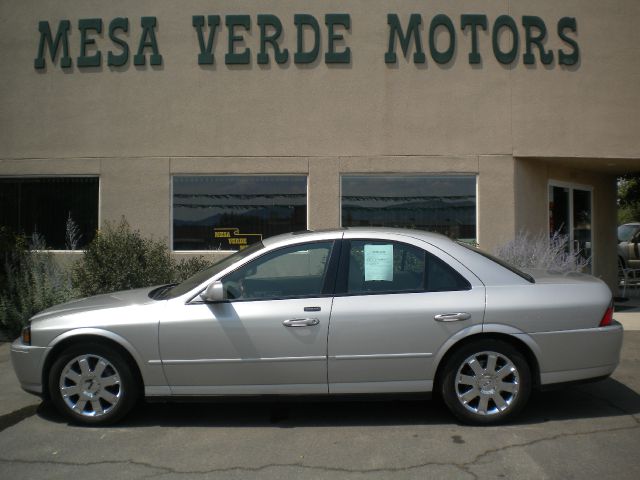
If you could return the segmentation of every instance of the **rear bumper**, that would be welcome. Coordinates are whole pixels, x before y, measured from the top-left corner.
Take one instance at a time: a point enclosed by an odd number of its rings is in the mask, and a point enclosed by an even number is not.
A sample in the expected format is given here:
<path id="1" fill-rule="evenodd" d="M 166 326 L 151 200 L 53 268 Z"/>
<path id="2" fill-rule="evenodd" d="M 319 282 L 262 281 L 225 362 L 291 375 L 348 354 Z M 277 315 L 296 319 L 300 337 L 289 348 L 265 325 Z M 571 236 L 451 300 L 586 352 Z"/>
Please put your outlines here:
<path id="1" fill-rule="evenodd" d="M 26 391 L 38 395 L 43 394 L 42 377 L 42 367 L 48 348 L 27 345 L 23 344 L 21 340 L 17 339 L 12 344 L 10 348 L 11 361 L 16 375 L 21 386 Z"/>
<path id="2" fill-rule="evenodd" d="M 540 384 L 545 385 L 594 379 L 611 375 L 619 363 L 623 337 L 623 326 L 615 320 L 611 326 L 588 329 L 537 333 L 529 335 L 539 347 Z"/>

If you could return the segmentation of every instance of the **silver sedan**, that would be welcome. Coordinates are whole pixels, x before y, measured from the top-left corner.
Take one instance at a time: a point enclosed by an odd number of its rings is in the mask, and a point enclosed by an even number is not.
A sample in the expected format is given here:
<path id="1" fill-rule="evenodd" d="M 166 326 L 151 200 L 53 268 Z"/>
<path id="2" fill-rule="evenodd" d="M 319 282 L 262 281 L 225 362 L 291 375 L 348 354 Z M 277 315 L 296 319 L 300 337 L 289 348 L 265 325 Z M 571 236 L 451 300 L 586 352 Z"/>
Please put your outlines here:
<path id="1" fill-rule="evenodd" d="M 11 347 L 12 362 L 23 389 L 45 397 L 73 421 L 86 424 L 107 424 L 121 419 L 141 397 L 161 399 L 229 395 L 233 396 L 374 394 L 396 392 L 438 392 L 452 413 L 464 423 L 495 424 L 513 418 L 525 405 L 533 389 L 572 381 L 597 379 L 610 375 L 618 364 L 624 329 L 613 318 L 612 293 L 602 281 L 587 275 L 522 272 L 476 249 L 435 234 L 409 230 L 355 229 L 296 233 L 270 238 L 237 252 L 182 283 L 97 296 L 56 306 L 36 315 Z"/>

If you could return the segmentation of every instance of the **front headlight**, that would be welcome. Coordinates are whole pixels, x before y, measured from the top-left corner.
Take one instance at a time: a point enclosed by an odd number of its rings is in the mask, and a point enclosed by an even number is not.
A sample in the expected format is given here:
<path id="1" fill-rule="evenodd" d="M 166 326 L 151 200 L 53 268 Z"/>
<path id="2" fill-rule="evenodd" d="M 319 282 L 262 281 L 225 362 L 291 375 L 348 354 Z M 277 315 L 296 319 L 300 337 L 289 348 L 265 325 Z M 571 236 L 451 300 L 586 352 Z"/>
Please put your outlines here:
<path id="1" fill-rule="evenodd" d="M 31 345 L 31 325 L 29 324 L 23 328 L 21 334 L 22 343 L 26 345 Z"/>

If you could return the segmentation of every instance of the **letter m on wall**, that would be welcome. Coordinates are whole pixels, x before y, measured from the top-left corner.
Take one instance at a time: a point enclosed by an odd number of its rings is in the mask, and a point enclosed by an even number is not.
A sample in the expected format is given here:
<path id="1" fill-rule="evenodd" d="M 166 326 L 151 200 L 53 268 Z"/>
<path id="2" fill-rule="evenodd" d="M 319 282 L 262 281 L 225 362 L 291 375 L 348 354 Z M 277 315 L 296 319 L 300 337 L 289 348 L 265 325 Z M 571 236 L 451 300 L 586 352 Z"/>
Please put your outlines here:
<path id="1" fill-rule="evenodd" d="M 397 14 L 387 14 L 387 22 L 389 26 L 389 43 L 388 50 L 385 54 L 385 63 L 389 64 L 397 62 L 397 56 L 395 52 L 395 39 L 398 38 L 403 54 L 407 57 L 412 36 L 415 44 L 415 51 L 413 57 L 414 63 L 425 63 L 426 58 L 422 47 L 422 43 L 420 34 L 421 16 L 418 14 L 411 14 L 406 34 L 403 31 Z"/>
<path id="2" fill-rule="evenodd" d="M 70 68 L 72 64 L 71 58 L 69 55 L 69 46 L 68 37 L 70 29 L 70 20 L 61 20 L 59 23 L 57 33 L 54 41 L 51 31 L 50 26 L 48 21 L 39 21 L 39 28 L 40 36 L 37 57 L 34 61 L 34 68 L 39 69 L 45 68 L 45 47 L 49 47 L 48 48 L 52 63 L 54 62 L 61 43 L 62 45 L 62 55 L 60 58 L 60 66 L 63 68 Z"/>

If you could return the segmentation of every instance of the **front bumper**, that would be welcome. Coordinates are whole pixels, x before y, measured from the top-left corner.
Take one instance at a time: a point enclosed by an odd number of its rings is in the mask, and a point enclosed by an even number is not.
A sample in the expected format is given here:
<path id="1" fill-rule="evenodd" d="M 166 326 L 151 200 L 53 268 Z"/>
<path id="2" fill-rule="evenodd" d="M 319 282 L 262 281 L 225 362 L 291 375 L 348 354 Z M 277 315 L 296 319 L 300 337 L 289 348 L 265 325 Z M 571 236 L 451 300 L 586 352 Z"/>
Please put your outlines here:
<path id="1" fill-rule="evenodd" d="M 10 350 L 11 360 L 17 377 L 22 388 L 27 392 L 39 395 L 43 394 L 42 375 L 42 367 L 49 347 L 42 347 L 27 345 L 23 344 L 21 339 L 17 339 L 11 345 Z"/>

